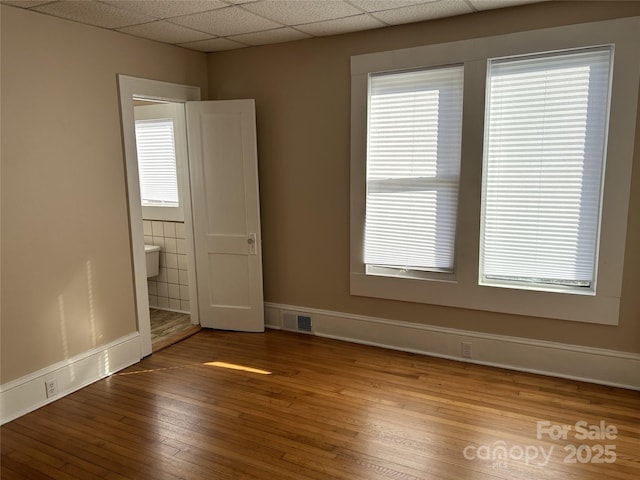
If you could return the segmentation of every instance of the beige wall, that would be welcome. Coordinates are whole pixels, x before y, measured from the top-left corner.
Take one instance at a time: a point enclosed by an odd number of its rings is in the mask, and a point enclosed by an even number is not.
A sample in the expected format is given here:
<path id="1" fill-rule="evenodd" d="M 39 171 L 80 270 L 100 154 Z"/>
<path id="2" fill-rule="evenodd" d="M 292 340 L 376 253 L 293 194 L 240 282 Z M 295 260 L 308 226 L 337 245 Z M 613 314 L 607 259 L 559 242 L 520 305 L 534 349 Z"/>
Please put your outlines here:
<path id="1" fill-rule="evenodd" d="M 109 342 L 137 330 L 136 324 L 124 169 L 116 73 L 207 87 L 206 55 L 10 7 L 1 6 L 1 43 L 2 225 L 1 384 Z"/>
<path id="2" fill-rule="evenodd" d="M 257 109 L 262 222 L 263 228 L 265 301 L 367 315 L 455 328 L 636 352 L 640 352 L 640 253 L 638 248 L 640 229 L 640 142 L 636 143 L 620 326 L 613 327 L 350 296 L 349 291 L 349 219 L 350 55 L 423 45 L 640 14 L 640 2 L 552 2 L 353 34 L 209 54 L 209 89 L 211 99 L 256 98 Z"/>

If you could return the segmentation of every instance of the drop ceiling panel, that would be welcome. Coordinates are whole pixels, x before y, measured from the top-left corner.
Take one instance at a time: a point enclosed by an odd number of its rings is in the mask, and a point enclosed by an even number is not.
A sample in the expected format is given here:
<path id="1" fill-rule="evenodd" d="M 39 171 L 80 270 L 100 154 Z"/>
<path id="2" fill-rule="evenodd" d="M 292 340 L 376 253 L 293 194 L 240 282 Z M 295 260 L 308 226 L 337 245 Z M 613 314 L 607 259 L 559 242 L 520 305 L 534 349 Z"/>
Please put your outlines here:
<path id="1" fill-rule="evenodd" d="M 349 3 L 367 12 L 373 12 L 405 7 L 418 4 L 427 3 L 434 0 L 348 0 Z"/>
<path id="2" fill-rule="evenodd" d="M 401 24 L 464 14 L 472 13 L 473 9 L 465 2 L 458 0 L 439 0 L 441 1 L 427 3 L 390 10 L 381 11 L 371 14 L 386 23 L 394 25 Z"/>
<path id="3" fill-rule="evenodd" d="M 287 27 L 259 32 L 243 34 L 231 37 L 231 39 L 250 45 L 261 45 L 299 40 L 307 38 L 311 38 L 306 34 L 295 29 Z"/>
<path id="4" fill-rule="evenodd" d="M 155 18 L 145 15 L 120 9 L 104 3 L 81 1 L 69 1 L 49 3 L 35 7 L 34 10 L 67 19 L 100 27 L 113 29 L 147 22 L 155 20 Z"/>
<path id="5" fill-rule="evenodd" d="M 303 1 L 295 0 L 279 0 L 281 1 L 260 2 L 250 3 L 243 6 L 247 10 L 285 25 L 296 25 L 355 15 L 363 13 L 356 8 L 342 0 L 307 0 Z"/>
<path id="6" fill-rule="evenodd" d="M 4 4 L 27 9 L 74 21 L 196 50 L 210 52 L 263 44 L 284 42 L 318 36 L 331 35 L 452 16 L 484 10 L 534 3 L 547 0 L 79 0 L 0 0 Z"/>
<path id="7" fill-rule="evenodd" d="M 171 21 L 178 24 L 217 36 L 225 36 L 234 35 L 278 28 L 284 25 L 260 17 L 238 7 L 230 6 L 225 8 L 215 10 L 202 13 L 173 18 Z"/>
<path id="8" fill-rule="evenodd" d="M 117 29 L 121 32 L 161 42 L 173 44 L 199 41 L 212 38 L 210 35 L 178 25 L 164 21 L 158 21 Z"/>
<path id="9" fill-rule="evenodd" d="M 334 20 L 330 20 L 302 25 L 296 27 L 297 29 L 314 36 L 323 36 L 332 35 L 378 28 L 386 26 L 384 23 L 365 13 L 360 15 L 352 16 Z"/>
<path id="10" fill-rule="evenodd" d="M 183 47 L 204 52 L 222 51 L 241 48 L 248 45 L 224 38 L 215 38 L 208 40 L 179 44 Z"/>
<path id="11" fill-rule="evenodd" d="M 186 15 L 211 10 L 228 6 L 229 5 L 219 0 L 151 0 L 110 0 L 103 2 L 113 6 L 131 11 L 140 13 L 161 19 L 165 19 L 170 17 Z"/>
<path id="12" fill-rule="evenodd" d="M 23 8 L 31 8 L 40 5 L 48 3 L 52 3 L 52 0 L 8 0 L 1 2 L 8 5 L 17 6 Z"/>

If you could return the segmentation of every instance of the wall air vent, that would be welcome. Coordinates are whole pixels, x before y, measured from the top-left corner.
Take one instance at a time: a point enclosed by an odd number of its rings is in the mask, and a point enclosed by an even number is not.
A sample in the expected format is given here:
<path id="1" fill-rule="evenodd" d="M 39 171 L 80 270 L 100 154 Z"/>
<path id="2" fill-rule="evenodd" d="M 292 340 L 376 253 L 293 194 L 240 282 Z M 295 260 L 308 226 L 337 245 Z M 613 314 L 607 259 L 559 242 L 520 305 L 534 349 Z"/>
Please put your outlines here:
<path id="1" fill-rule="evenodd" d="M 311 316 L 303 314 L 299 314 L 294 312 L 282 312 L 282 329 L 284 330 L 305 333 L 313 333 L 312 318 Z"/>

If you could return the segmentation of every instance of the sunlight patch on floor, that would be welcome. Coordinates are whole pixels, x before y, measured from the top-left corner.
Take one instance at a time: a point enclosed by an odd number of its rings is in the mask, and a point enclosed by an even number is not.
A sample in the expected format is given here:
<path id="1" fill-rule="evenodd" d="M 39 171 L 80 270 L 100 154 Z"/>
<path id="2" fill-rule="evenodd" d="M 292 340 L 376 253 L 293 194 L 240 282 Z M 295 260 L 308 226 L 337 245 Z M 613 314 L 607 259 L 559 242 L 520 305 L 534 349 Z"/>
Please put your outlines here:
<path id="1" fill-rule="evenodd" d="M 238 370 L 243 371 L 265 375 L 270 375 L 272 372 L 245 366 L 223 362 L 219 362 L 208 362 L 203 365 L 205 365 L 234 370 Z"/>
<path id="2" fill-rule="evenodd" d="M 255 368 L 241 365 L 217 361 L 210 362 L 191 364 L 168 367 L 122 372 L 115 373 L 113 376 L 121 376 L 134 375 L 164 371 L 188 368 L 192 368 L 202 366 L 210 366 L 232 370 L 248 372 L 249 373 L 254 373 L 264 375 L 271 375 L 272 372 L 265 370 Z"/>

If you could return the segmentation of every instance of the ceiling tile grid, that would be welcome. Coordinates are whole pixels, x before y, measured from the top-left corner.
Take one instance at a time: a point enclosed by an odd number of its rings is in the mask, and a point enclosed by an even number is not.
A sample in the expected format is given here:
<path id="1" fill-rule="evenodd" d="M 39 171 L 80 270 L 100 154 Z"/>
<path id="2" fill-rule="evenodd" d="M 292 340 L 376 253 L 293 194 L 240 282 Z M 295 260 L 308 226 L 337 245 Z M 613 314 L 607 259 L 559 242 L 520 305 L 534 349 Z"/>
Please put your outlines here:
<path id="1" fill-rule="evenodd" d="M 105 0 L 104 3 L 120 8 L 163 19 L 208 11 L 228 6 L 229 4 L 219 0 L 122 0 Z"/>
<path id="2" fill-rule="evenodd" d="M 201 51 L 206 53 L 220 51 L 236 49 L 247 46 L 248 44 L 236 42 L 227 38 L 220 37 L 207 40 L 179 44 L 182 46 L 189 49 Z"/>
<path id="3" fill-rule="evenodd" d="M 44 4 L 33 7 L 33 10 L 74 21 L 109 29 L 113 29 L 138 24 L 154 21 L 156 18 L 146 15 L 121 9 L 102 2 L 88 2 L 80 0 L 69 0 L 65 1 L 58 1 Z"/>
<path id="4" fill-rule="evenodd" d="M 256 15 L 239 6 L 226 6 L 228 7 L 190 15 L 171 18 L 172 22 L 219 37 L 268 30 L 282 27 L 283 25 Z"/>
<path id="5" fill-rule="evenodd" d="M 258 1 L 245 4 L 244 8 L 254 13 L 285 25 L 297 25 L 346 17 L 362 13 L 361 11 L 345 1 L 341 0 L 280 0 L 276 1 Z"/>
<path id="6" fill-rule="evenodd" d="M 471 13 L 474 12 L 473 8 L 466 2 L 458 0 L 440 0 L 431 2 L 374 12 L 372 15 L 386 23 L 393 25 L 453 16 Z"/>
<path id="7" fill-rule="evenodd" d="M 171 44 L 177 44 L 204 40 L 212 38 L 211 35 L 162 20 L 135 25 L 118 29 L 118 31 L 140 37 Z"/>
<path id="8" fill-rule="evenodd" d="M 323 36 L 340 34 L 383 27 L 388 25 L 383 22 L 370 15 L 362 13 L 361 14 L 340 18 L 298 25 L 296 28 L 301 31 L 313 36 Z"/>
<path id="9" fill-rule="evenodd" d="M 283 27 L 272 30 L 242 34 L 230 37 L 232 40 L 249 45 L 260 45 L 276 43 L 281 43 L 309 38 L 310 36 L 296 29 L 289 27 Z"/>
<path id="10" fill-rule="evenodd" d="M 210 52 L 299 40 L 307 38 L 347 33 L 464 14 L 548 0 L 0 0 L 3 4 L 27 9 L 77 22 L 199 51 Z"/>

